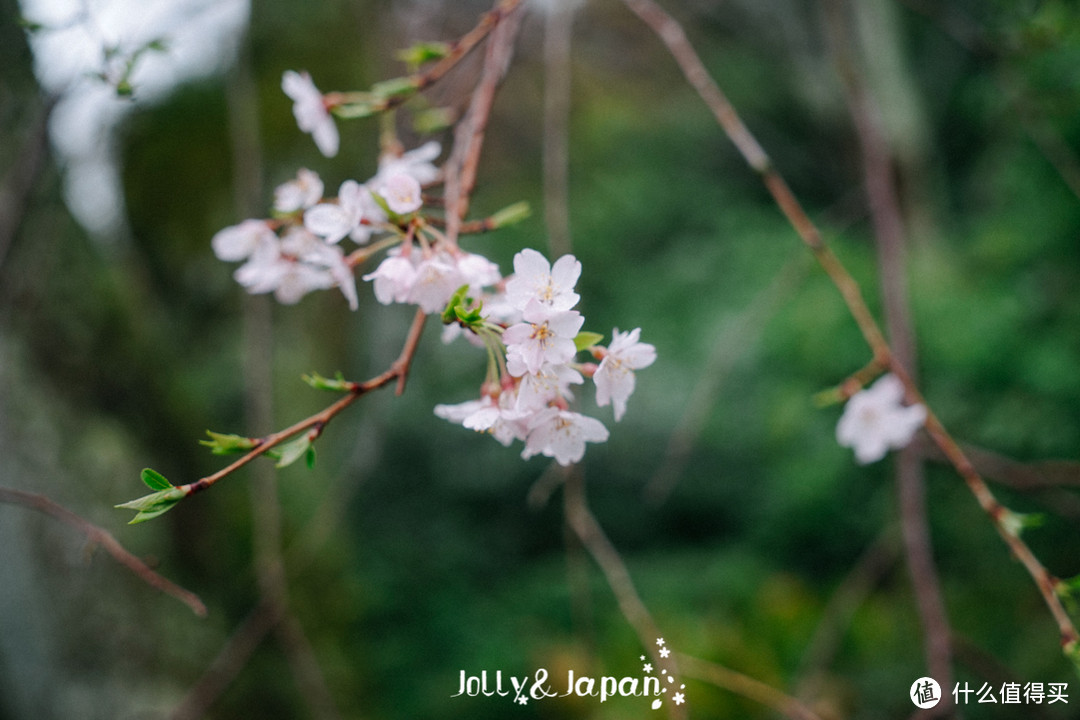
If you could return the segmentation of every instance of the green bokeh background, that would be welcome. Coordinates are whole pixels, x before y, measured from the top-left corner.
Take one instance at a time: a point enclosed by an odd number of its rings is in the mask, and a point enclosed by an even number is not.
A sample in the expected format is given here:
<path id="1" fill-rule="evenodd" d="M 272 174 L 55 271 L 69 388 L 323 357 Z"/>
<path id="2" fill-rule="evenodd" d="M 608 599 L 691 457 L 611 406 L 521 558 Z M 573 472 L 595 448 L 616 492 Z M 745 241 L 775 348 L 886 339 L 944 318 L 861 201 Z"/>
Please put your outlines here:
<path id="1" fill-rule="evenodd" d="M 653 35 L 619 3 L 594 0 L 575 15 L 570 140 L 570 217 L 587 329 L 641 328 L 660 356 L 639 378 L 627 415 L 604 445 L 589 448 L 583 467 L 590 501 L 672 649 L 733 668 L 793 694 L 808 676 L 806 653 L 834 595 L 873 546 L 881 556 L 866 592 L 832 636 L 837 646 L 805 700 L 827 718 L 906 718 L 908 685 L 926 672 L 918 616 L 899 544 L 893 462 L 860 467 L 833 439 L 839 407 L 818 408 L 812 399 L 870 359 L 842 302 Z M 355 314 L 336 293 L 313 294 L 296 307 L 273 307 L 273 429 L 244 426 L 243 314 L 250 303 L 208 247 L 213 232 L 238 220 L 228 127 L 230 72 L 184 85 L 162 102 L 136 104 L 118 133 L 130 232 L 122 241 L 91 237 L 68 215 L 61 192 L 63 168 L 50 158 L 0 270 L 0 484 L 45 494 L 107 529 L 210 606 L 206 621 L 149 588 L 67 528 L 19 506 L 0 506 L 0 718 L 166 718 L 259 599 L 252 552 L 251 484 L 245 470 L 151 523 L 130 527 L 114 505 L 140 495 L 139 469 L 149 464 L 180 484 L 221 467 L 197 442 L 206 428 L 255 435 L 283 427 L 328 402 L 298 379 L 305 371 L 363 379 L 383 370 L 400 349 L 412 310 L 378 305 L 364 284 Z M 1056 460 L 1066 486 L 1030 492 L 993 486 L 1009 507 L 1046 516 L 1025 538 L 1050 571 L 1063 578 L 1080 574 L 1076 456 L 1080 430 L 1080 202 L 1054 164 L 1075 172 L 1080 139 L 1080 15 L 1068 0 L 924 3 L 877 0 L 860 4 L 866 72 L 893 144 L 908 230 L 910 289 L 921 379 L 928 401 L 958 439 L 1025 464 Z M 656 716 L 642 699 L 547 701 L 509 709 L 505 699 L 452 698 L 461 670 L 631 675 L 643 650 L 596 568 L 566 536 L 559 491 L 541 508 L 528 505 L 528 492 L 548 466 L 434 417 L 432 405 L 473 398 L 484 371 L 484 355 L 462 344 L 443 346 L 429 323 L 405 395 L 377 392 L 334 421 L 320 441 L 316 466 L 278 472 L 290 605 L 312 646 L 342 718 L 639 718 Z M 879 311 L 879 280 L 854 131 L 826 41 L 820 3 L 794 0 L 664 3 L 686 26 L 707 65 Z M 263 160 L 261 203 L 302 165 L 319 171 L 329 187 L 373 174 L 379 137 L 375 120 L 340 123 L 343 151 L 329 161 L 297 130 L 279 83 L 283 69 L 308 69 L 323 90 L 360 88 L 401 72 L 392 52 L 415 40 L 457 38 L 489 6 L 482 2 L 265 2 L 254 2 L 249 38 Z M 955 473 L 931 461 L 927 467 L 928 515 L 962 682 L 1077 682 L 1038 592 Z M 542 19 L 526 19 L 515 64 L 495 105 L 473 207 L 477 217 L 524 198 L 536 212 L 521 225 L 463 243 L 508 268 L 521 247 L 546 249 L 542 188 Z M 214 718 L 314 718 L 278 642 L 265 640 L 209 713 Z M 0 20 L 0 169 L 9 168 L 41 100 L 14 0 L 2 0 Z M 668 443 L 703 381 L 710 385 L 707 417 L 662 503 L 644 491 L 664 466 Z M 707 684 L 686 679 L 691 718 L 771 718 L 772 711 Z M 1023 717 L 1074 718 L 1080 692 L 1065 706 L 1024 707 Z M 970 705 L 965 718 L 1016 718 L 1017 707 Z M 437 100 L 461 103 L 467 70 L 434 91 Z"/>

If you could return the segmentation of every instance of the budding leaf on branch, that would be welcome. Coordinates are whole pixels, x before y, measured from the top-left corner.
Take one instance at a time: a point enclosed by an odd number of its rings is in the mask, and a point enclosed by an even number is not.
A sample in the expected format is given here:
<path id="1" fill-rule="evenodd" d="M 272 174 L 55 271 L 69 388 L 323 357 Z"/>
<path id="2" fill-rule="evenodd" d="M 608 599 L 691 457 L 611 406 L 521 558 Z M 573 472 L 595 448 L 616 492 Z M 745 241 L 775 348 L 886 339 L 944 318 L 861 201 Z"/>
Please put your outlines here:
<path id="1" fill-rule="evenodd" d="M 413 94 L 417 91 L 417 83 L 415 77 L 411 76 L 394 78 L 378 82 L 371 87 L 371 93 L 379 100 L 385 100 L 400 97 L 406 97 Z"/>
<path id="2" fill-rule="evenodd" d="M 114 506 L 118 508 L 136 510 L 137 514 L 129 523 L 134 524 L 152 519 L 166 512 L 186 496 L 187 492 L 182 488 L 175 487 L 159 473 L 150 468 L 145 468 L 141 475 L 143 481 L 148 487 L 158 491 L 132 501 Z"/>
<path id="3" fill-rule="evenodd" d="M 492 229 L 497 229 L 509 226 L 522 221 L 531 215 L 531 208 L 527 201 L 519 201 L 496 212 L 489 218 L 489 222 Z"/>
<path id="4" fill-rule="evenodd" d="M 255 448 L 258 444 L 257 440 L 232 434 L 227 434 L 217 433 L 208 429 L 206 433 L 210 436 L 211 440 L 199 440 L 200 444 L 211 448 L 211 452 L 216 455 L 222 455 L 246 452 Z"/>
<path id="5" fill-rule="evenodd" d="M 602 340 L 604 336 L 598 333 L 587 331 L 581 331 L 574 339 L 575 346 L 577 351 L 581 351 L 586 350 L 592 347 Z"/>
<path id="6" fill-rule="evenodd" d="M 357 386 L 356 382 L 349 381 L 344 378 L 343 374 L 339 371 L 335 375 L 334 379 L 327 378 L 316 372 L 309 374 L 302 375 L 302 380 L 314 389 L 341 392 L 351 392 L 355 390 Z"/>
<path id="7" fill-rule="evenodd" d="M 275 467 L 283 468 L 293 463 L 306 455 L 312 449 L 312 440 L 306 433 L 298 437 L 270 450 L 266 454 L 276 460 Z M 314 454 L 307 461 L 309 468 L 314 465 Z"/>
<path id="8" fill-rule="evenodd" d="M 441 59 L 447 56 L 452 48 L 448 43 L 434 41 L 421 41 L 407 48 L 398 51 L 396 57 L 412 68 L 416 68 L 428 62 Z"/>
<path id="9" fill-rule="evenodd" d="M 155 491 L 166 490 L 174 486 L 162 475 L 148 466 L 141 471 L 141 479 L 150 489 Z"/>

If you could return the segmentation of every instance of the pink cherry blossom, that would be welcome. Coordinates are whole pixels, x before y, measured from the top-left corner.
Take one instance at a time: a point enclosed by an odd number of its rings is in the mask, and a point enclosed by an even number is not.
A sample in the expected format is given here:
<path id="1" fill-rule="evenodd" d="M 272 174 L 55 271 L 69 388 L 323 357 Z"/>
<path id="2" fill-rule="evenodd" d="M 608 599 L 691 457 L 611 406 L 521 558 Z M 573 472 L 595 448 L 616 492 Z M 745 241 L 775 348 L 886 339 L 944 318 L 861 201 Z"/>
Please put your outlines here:
<path id="1" fill-rule="evenodd" d="M 423 204 L 420 183 L 413 177 L 405 173 L 397 172 L 389 175 L 373 186 L 372 190 L 385 200 L 388 208 L 395 214 L 402 215 L 417 211 Z"/>
<path id="2" fill-rule="evenodd" d="M 867 464 L 882 459 L 889 450 L 905 447 L 925 421 L 927 416 L 926 408 L 920 404 L 905 406 L 901 404 L 904 397 L 904 388 L 899 378 L 890 373 L 883 376 L 869 388 L 856 393 L 848 401 L 836 429 L 837 442 L 842 446 L 853 448 L 859 464 Z"/>
<path id="3" fill-rule="evenodd" d="M 304 226 L 310 231 L 326 239 L 327 243 L 336 243 L 349 235 L 357 242 L 367 241 L 369 232 L 363 229 L 362 221 L 365 215 L 367 190 L 354 180 L 346 180 L 339 188 L 337 203 L 322 203 L 308 209 L 304 214 Z"/>
<path id="4" fill-rule="evenodd" d="M 319 202 L 324 190 L 324 185 L 318 174 L 305 168 L 300 168 L 296 178 L 280 185 L 274 190 L 274 209 L 280 213 L 290 213 L 311 207 Z"/>
<path id="5" fill-rule="evenodd" d="M 526 306 L 522 315 L 523 321 L 506 329 L 503 333 L 503 340 L 507 350 L 507 367 L 511 375 L 519 377 L 527 372 L 535 375 L 545 363 L 562 364 L 570 361 L 578 351 L 573 341 L 585 321 L 579 312 L 571 310 L 554 311 L 534 298 Z"/>
<path id="6" fill-rule="evenodd" d="M 292 70 L 284 72 L 282 80 L 282 90 L 294 101 L 293 112 L 300 130 L 311 134 L 320 152 L 327 157 L 333 157 L 337 154 L 339 146 L 339 134 L 333 119 L 325 105 L 322 93 L 318 90 L 307 72 L 298 73 Z"/>
<path id="7" fill-rule="evenodd" d="M 605 442 L 609 435 L 608 431 L 599 420 L 577 413 L 552 407 L 544 410 L 534 416 L 529 425 L 530 429 L 522 455 L 524 460 L 538 454 L 553 458 L 561 465 L 566 466 L 580 461 L 584 455 L 586 442 Z"/>
<path id="8" fill-rule="evenodd" d="M 633 371 L 648 367 L 656 360 L 656 351 L 653 345 L 639 342 L 640 328 L 621 334 L 617 328 L 613 332 L 613 338 L 600 364 L 593 376 L 597 391 L 596 398 L 597 405 L 603 407 L 610 403 L 613 407 L 615 420 L 619 421 L 625 412 L 627 400 L 635 388 L 635 376 Z"/>
<path id="9" fill-rule="evenodd" d="M 515 255 L 514 260 L 515 275 L 506 283 L 506 292 L 508 300 L 522 310 L 530 300 L 535 300 L 553 310 L 564 311 L 573 308 L 581 297 L 572 291 L 581 273 L 581 264 L 571 255 L 564 255 L 551 266 L 546 258 L 540 253 L 531 249 L 525 249 Z"/>
<path id="10" fill-rule="evenodd" d="M 268 243 L 276 243 L 276 236 L 265 221 L 251 219 L 243 221 L 239 224 L 222 229 L 215 234 L 211 241 L 213 251 L 218 258 L 224 261 L 232 262 L 246 259 L 256 252 L 259 246 Z"/>

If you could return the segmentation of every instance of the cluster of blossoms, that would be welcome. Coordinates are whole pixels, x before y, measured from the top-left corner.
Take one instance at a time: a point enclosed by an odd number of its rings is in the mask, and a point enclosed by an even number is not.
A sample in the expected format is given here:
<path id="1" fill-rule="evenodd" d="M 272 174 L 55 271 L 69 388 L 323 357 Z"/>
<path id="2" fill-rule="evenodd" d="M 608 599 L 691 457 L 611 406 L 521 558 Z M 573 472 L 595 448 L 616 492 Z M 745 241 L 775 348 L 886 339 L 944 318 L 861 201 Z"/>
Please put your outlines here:
<path id="1" fill-rule="evenodd" d="M 488 377 L 481 389 L 481 398 L 454 405 L 440 405 L 435 408 L 436 415 L 477 431 L 488 432 L 506 446 L 517 440 L 524 441 L 523 459 L 539 454 L 553 458 L 562 465 L 579 462 L 589 442 L 603 442 L 609 437 L 606 427 L 598 420 L 569 409 L 572 385 L 583 384 L 585 375 L 591 376 L 596 386 L 596 401 L 599 406 L 613 405 L 616 421 L 624 415 L 627 400 L 635 387 L 634 371 L 651 365 L 657 357 L 654 346 L 639 342 L 640 328 L 624 334 L 615 329 L 611 344 L 606 348 L 594 344 L 588 349 L 600 363 L 574 363 L 579 347 L 592 341 L 589 333 L 580 333 L 585 318 L 573 308 L 580 298 L 573 290 L 581 271 L 581 263 L 569 254 L 560 258 L 552 265 L 538 252 L 527 248 L 514 256 L 514 275 L 498 284 L 502 290 L 487 296 L 479 310 L 482 321 L 461 322 L 488 344 L 490 361 Z"/>
<path id="2" fill-rule="evenodd" d="M 837 442 L 842 446 L 852 448 L 859 463 L 866 464 L 878 461 L 891 449 L 899 449 L 908 445 L 916 432 L 925 423 L 927 415 L 926 407 L 920 404 L 906 406 L 902 404 L 905 390 L 899 378 L 890 373 L 883 376 L 869 388 L 857 392 L 848 401 L 836 429 Z"/>
<path id="3" fill-rule="evenodd" d="M 656 357 L 654 346 L 640 342 L 640 329 L 614 333 L 608 348 L 596 344 L 602 336 L 580 332 L 585 319 L 575 308 L 580 297 L 574 291 L 582 264 L 568 254 L 551 265 L 538 251 L 527 249 L 514 256 L 514 275 L 504 278 L 496 265 L 481 255 L 466 252 L 421 213 L 425 201 L 421 190 L 442 180 L 442 172 L 434 163 L 442 151 L 438 143 L 430 142 L 409 152 L 382 155 L 376 175 L 363 183 L 345 179 L 334 198 L 324 198 L 324 183 L 315 172 L 305 169 L 275 190 L 273 218 L 247 220 L 218 232 L 211 241 L 215 254 L 224 261 L 243 262 L 233 277 L 251 293 L 273 293 L 281 303 L 296 303 L 309 291 L 338 287 L 355 311 L 358 300 L 353 268 L 386 247 L 384 260 L 361 279 L 371 282 L 377 302 L 416 304 L 425 314 L 441 313 L 445 324 L 444 342 L 463 335 L 488 351 L 488 373 L 478 400 L 435 407 L 436 415 L 492 435 L 506 446 L 516 439 L 525 442 L 524 459 L 541 453 L 566 466 L 582 459 L 586 443 L 606 441 L 609 432 L 599 420 L 570 410 L 571 387 L 593 378 L 598 406 L 612 405 L 616 422 L 621 419 L 635 384 L 634 371 L 651 365 Z M 319 149 L 328 157 L 337 153 L 339 138 L 326 100 L 307 75 L 289 71 L 283 78 L 282 88 L 294 101 L 294 114 L 300 128 L 312 134 Z M 596 362 L 575 363 L 577 353 L 588 350 Z M 361 247 L 347 255 L 341 246 L 344 238 Z M 386 236 L 372 244 L 375 234 Z"/>

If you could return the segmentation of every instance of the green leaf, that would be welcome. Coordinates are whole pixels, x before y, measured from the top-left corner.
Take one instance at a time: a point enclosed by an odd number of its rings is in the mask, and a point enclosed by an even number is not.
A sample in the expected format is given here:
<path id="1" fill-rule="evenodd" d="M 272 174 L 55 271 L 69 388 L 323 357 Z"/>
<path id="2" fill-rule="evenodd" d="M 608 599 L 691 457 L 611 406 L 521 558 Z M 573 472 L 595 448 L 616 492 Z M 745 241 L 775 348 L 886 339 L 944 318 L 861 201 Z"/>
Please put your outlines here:
<path id="1" fill-rule="evenodd" d="M 141 471 L 141 478 L 144 484 L 148 486 L 150 489 L 155 491 L 166 490 L 174 486 L 162 475 L 148 466 Z"/>
<path id="2" fill-rule="evenodd" d="M 36 22 L 20 16 L 17 21 L 19 26 L 32 33 L 39 31 L 45 27 L 42 23 Z"/>
<path id="3" fill-rule="evenodd" d="M 314 389 L 341 392 L 352 392 L 357 388 L 357 384 L 344 378 L 343 374 L 339 371 L 335 375 L 334 379 L 327 378 L 315 372 L 309 374 L 301 375 L 303 380 Z"/>
<path id="4" fill-rule="evenodd" d="M 143 522 L 157 517 L 170 509 L 186 496 L 186 491 L 182 488 L 170 486 L 168 488 L 116 506 L 115 508 L 136 510 L 137 514 L 129 523 L 133 524 Z"/>
<path id="5" fill-rule="evenodd" d="M 531 208 L 528 202 L 524 201 L 520 201 L 504 208 L 498 211 L 491 216 L 489 221 L 493 230 L 508 226 L 522 221 L 530 216 L 531 212 Z"/>
<path id="6" fill-rule="evenodd" d="M 206 433 L 210 436 L 211 440 L 199 440 L 200 444 L 211 448 L 211 452 L 216 455 L 223 455 L 247 452 L 255 448 L 258 444 L 258 440 L 233 434 L 227 434 L 217 433 L 208 429 Z"/>
<path id="7" fill-rule="evenodd" d="M 457 318 L 457 314 L 456 310 L 465 300 L 469 285 L 465 284 L 458 288 L 450 298 L 441 316 L 443 324 L 450 324 L 456 322 Z"/>
<path id="8" fill-rule="evenodd" d="M 316 453 L 314 445 L 310 445 L 307 450 L 305 454 L 305 461 L 308 469 L 313 469 L 316 461 Z"/>
<path id="9" fill-rule="evenodd" d="M 371 93 L 378 99 L 386 100 L 392 98 L 408 96 L 414 94 L 417 90 L 416 78 L 410 76 L 394 78 L 379 82 L 375 84 L 371 87 Z"/>
<path id="10" fill-rule="evenodd" d="M 441 59 L 449 54 L 451 48 L 449 44 L 441 42 L 421 41 L 407 48 L 397 51 L 396 57 L 410 66 L 416 68 L 428 62 Z"/>
<path id="11" fill-rule="evenodd" d="M 307 433 L 304 434 L 268 451 L 265 453 L 276 460 L 275 467 L 282 468 L 290 465 L 305 455 L 312 446 L 312 442 Z"/>
<path id="12" fill-rule="evenodd" d="M 350 102 L 346 102 L 331 108 L 331 112 L 336 116 L 345 119 L 352 119 L 369 117 L 381 111 L 384 107 L 384 103 L 374 98 L 368 99 L 360 99 Z"/>
<path id="13" fill-rule="evenodd" d="M 597 344 L 604 336 L 598 333 L 586 331 L 580 331 L 574 340 L 575 346 L 579 352 L 590 348 Z"/>

